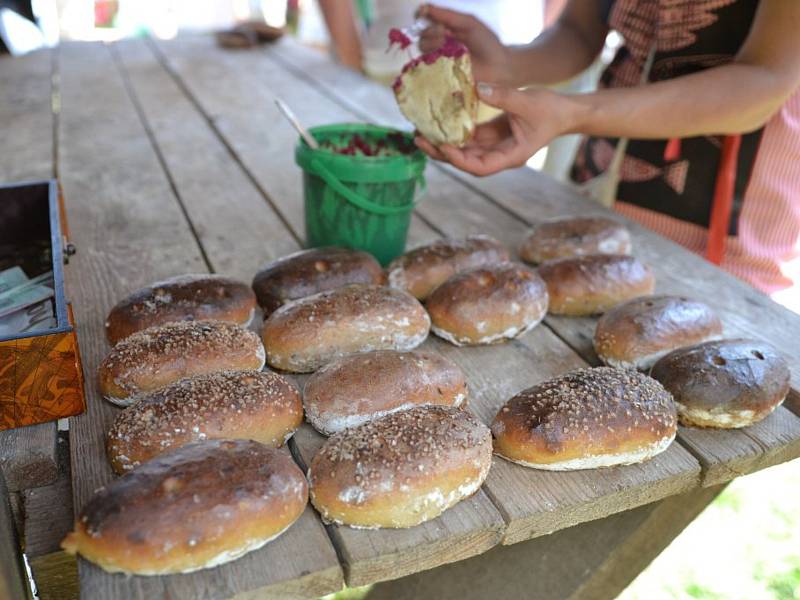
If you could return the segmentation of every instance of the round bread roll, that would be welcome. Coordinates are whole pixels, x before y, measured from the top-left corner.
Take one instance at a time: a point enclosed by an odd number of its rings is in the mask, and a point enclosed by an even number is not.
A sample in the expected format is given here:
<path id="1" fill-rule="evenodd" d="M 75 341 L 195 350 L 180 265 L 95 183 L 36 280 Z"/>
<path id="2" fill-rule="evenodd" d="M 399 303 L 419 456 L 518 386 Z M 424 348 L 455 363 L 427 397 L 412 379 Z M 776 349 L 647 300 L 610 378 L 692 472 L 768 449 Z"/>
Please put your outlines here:
<path id="1" fill-rule="evenodd" d="M 722 322 L 710 307 L 699 301 L 673 296 L 646 296 L 628 301 L 609 310 L 598 321 L 594 336 L 594 347 L 598 356 L 604 363 L 614 367 L 648 369 L 661 357 L 677 348 L 719 338 L 722 333 Z"/>
<path id="2" fill-rule="evenodd" d="M 633 257 L 617 255 L 588 255 L 548 262 L 538 268 L 539 275 L 546 281 L 549 294 L 549 311 L 555 315 L 586 316 L 602 313 L 620 303 L 640 296 L 653 294 L 655 284 L 655 278 L 650 268 Z"/>
<path id="3" fill-rule="evenodd" d="M 172 277 L 135 291 L 112 308 L 105 323 L 107 339 L 112 345 L 138 331 L 151 327 L 175 321 L 208 320 L 226 321 L 247 326 L 252 320 L 256 303 L 254 292 L 245 284 L 221 275 L 191 274 Z"/>
<path id="4" fill-rule="evenodd" d="M 299 392 L 291 382 L 276 373 L 252 371 L 223 371 L 180 380 L 150 393 L 134 396 L 132 405 L 118 415 L 106 436 L 106 450 L 113 469 L 118 474 L 128 471 L 162 453 L 195 441 L 210 439 L 251 439 L 272 447 L 279 447 L 290 437 L 303 421 L 303 410 Z"/>
<path id="5" fill-rule="evenodd" d="M 504 458 L 525 466 L 547 470 L 575 470 L 638 463 L 653 457 L 666 449 L 675 437 L 677 424 L 676 408 L 671 396 L 657 381 L 635 371 L 602 367 L 574 371 L 524 390 L 507 402 L 497 414 L 491 427 L 495 440 L 495 452 Z"/>
<path id="6" fill-rule="evenodd" d="M 311 372 L 333 360 L 354 353 L 381 349 L 412 350 L 424 341 L 430 329 L 430 319 L 421 304 L 408 293 L 380 286 L 364 284 L 354 284 L 311 296 L 286 304 L 273 313 L 265 322 L 262 334 L 269 364 L 275 368 L 295 372 Z"/>
<path id="7" fill-rule="evenodd" d="M 313 459 L 308 475 L 311 486 L 311 500 L 325 521 L 361 528 L 408 528 L 432 519 L 478 490 L 487 476 L 491 463 L 491 435 L 487 427 L 466 410 L 441 406 L 422 406 L 391 414 L 332 436 Z"/>
<path id="8" fill-rule="evenodd" d="M 632 247 L 630 235 L 625 227 L 614 220 L 602 217 L 563 217 L 544 221 L 535 224 L 520 247 L 519 253 L 522 260 L 530 263 L 537 264 L 552 260 L 592 254 L 610 254 L 625 255 L 630 254 Z"/>
<path id="9" fill-rule="evenodd" d="M 381 285 L 385 283 L 385 275 L 382 268 L 376 259 L 366 252 L 336 247 L 324 247 L 304 250 L 268 263 L 260 269 L 253 279 L 252 286 L 265 317 L 285 303 L 321 292 L 356 283 L 369 283 Z"/>
<path id="10" fill-rule="evenodd" d="M 535 327 L 546 314 L 548 305 L 548 293 L 544 281 L 533 271 L 521 265 L 507 264 L 476 269 L 456 275 L 438 287 L 429 297 L 426 304 L 432 323 L 432 331 L 440 337 L 458 346 L 496 343 L 519 336 Z"/>
<path id="11" fill-rule="evenodd" d="M 674 396 L 680 421 L 683 425 L 719 428 L 734 428 L 745 427 L 764 419 L 782 403 L 790 390 L 790 372 L 787 363 L 770 344 L 744 338 L 708 342 L 691 347 L 679 349 L 660 359 L 652 369 L 652 376 L 660 381 Z"/>
<path id="12" fill-rule="evenodd" d="M 99 390 L 106 399 L 120 406 L 126 406 L 132 403 L 131 395 L 153 390 L 186 377 L 225 370 L 260 370 L 265 364 L 265 354 L 263 345 L 256 334 L 235 324 L 217 321 L 185 321 L 169 323 L 140 331 L 118 342 L 101 363 L 98 369 Z"/>
<path id="13" fill-rule="evenodd" d="M 309 378 L 304 387 L 303 400 L 307 419 L 315 429 L 327 436 L 394 412 L 422 405 L 460 406 L 467 397 L 467 387 L 464 375 L 459 367 L 442 356 L 425 351 L 401 352 L 390 350 L 380 350 L 348 356 L 326 365 Z"/>
<path id="14" fill-rule="evenodd" d="M 497 241 L 487 235 L 475 235 L 462 239 L 440 239 L 410 251 L 390 263 L 387 269 L 389 285 L 394 288 L 407 291 L 420 300 L 425 300 L 435 288 L 457 273 L 475 268 L 506 262 L 510 259 L 508 251 Z"/>
<path id="15" fill-rule="evenodd" d="M 60 544 L 70 554 L 78 553 L 107 571 L 141 575 L 159 575 L 190 572 L 230 562 L 278 537 L 301 515 L 307 503 L 307 484 L 303 474 L 286 453 L 249 440 L 215 440 L 195 443 L 165 453 L 115 480 L 94 493 L 77 518 L 73 531 Z"/>

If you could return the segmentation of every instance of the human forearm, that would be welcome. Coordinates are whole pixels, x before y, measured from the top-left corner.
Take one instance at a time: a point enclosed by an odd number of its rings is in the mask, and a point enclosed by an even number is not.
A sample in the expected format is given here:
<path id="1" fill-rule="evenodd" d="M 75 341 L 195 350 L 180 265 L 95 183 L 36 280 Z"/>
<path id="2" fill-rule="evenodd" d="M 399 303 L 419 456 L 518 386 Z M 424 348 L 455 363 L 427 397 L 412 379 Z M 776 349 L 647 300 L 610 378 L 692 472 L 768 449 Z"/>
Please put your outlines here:
<path id="1" fill-rule="evenodd" d="M 347 66 L 360 71 L 362 67 L 362 50 L 359 32 L 356 25 L 356 15 L 352 0 L 319 0 L 319 4 L 329 32 L 334 53 L 338 61 Z"/>

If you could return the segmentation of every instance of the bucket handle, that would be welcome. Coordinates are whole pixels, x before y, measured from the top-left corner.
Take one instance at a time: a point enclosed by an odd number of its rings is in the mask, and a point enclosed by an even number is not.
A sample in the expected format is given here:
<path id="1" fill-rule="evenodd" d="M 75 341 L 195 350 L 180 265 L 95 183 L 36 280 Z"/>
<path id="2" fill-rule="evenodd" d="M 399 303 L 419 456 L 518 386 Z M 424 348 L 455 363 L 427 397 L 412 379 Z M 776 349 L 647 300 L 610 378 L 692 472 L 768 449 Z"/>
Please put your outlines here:
<path id="1" fill-rule="evenodd" d="M 346 186 L 318 160 L 312 159 L 310 163 L 311 168 L 330 186 L 338 193 L 351 203 L 358 207 L 370 212 L 381 215 L 398 215 L 412 210 L 418 203 L 426 190 L 426 183 L 423 175 L 421 173 L 417 178 L 417 182 L 419 186 L 418 191 L 410 204 L 399 206 L 384 206 L 373 202 L 358 194 Z"/>

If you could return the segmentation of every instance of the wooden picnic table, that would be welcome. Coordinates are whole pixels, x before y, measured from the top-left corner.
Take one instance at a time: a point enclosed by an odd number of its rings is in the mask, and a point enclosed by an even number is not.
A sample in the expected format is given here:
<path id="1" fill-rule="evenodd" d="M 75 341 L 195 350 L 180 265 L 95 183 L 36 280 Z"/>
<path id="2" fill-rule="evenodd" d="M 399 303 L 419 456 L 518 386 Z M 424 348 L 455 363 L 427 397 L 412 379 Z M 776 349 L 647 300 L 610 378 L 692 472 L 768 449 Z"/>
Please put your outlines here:
<path id="1" fill-rule="evenodd" d="M 95 369 L 108 350 L 102 325 L 108 309 L 131 290 L 158 279 L 186 272 L 221 272 L 249 282 L 259 265 L 302 247 L 304 226 L 301 175 L 292 158 L 297 135 L 279 115 L 272 98 L 281 96 L 307 125 L 360 121 L 407 127 L 390 92 L 289 39 L 254 51 L 220 50 L 209 35 L 194 35 L 167 42 L 141 38 L 112 44 L 72 43 L 17 59 L 0 58 L 0 123 L 3 133 L 0 182 L 57 176 L 64 189 L 71 239 L 79 251 L 67 268 L 68 297 L 73 302 L 87 384 L 87 412 L 69 422 L 70 465 L 59 464 L 56 426 L 49 424 L 0 433 L 0 458 L 20 531 L 37 577 L 37 558 L 54 580 L 54 565 L 71 565 L 56 546 L 72 518 L 95 490 L 114 478 L 104 453 L 104 435 L 119 409 L 102 400 L 95 386 Z M 411 529 L 367 531 L 324 525 L 310 506 L 284 536 L 235 562 L 191 574 L 161 577 L 112 576 L 84 560 L 77 561 L 81 598 L 312 598 L 351 586 L 399 580 L 374 586 L 375 598 L 610 597 L 616 594 L 702 510 L 731 479 L 800 456 L 800 358 L 796 352 L 800 318 L 738 280 L 663 238 L 631 223 L 636 254 L 654 268 L 658 292 L 688 295 L 710 302 L 722 315 L 727 335 L 757 337 L 775 344 L 791 362 L 793 389 L 786 404 L 762 422 L 742 430 L 712 431 L 680 427 L 676 443 L 647 463 L 609 469 L 558 473 L 527 469 L 496 457 L 483 489 L 433 521 Z M 428 194 L 413 214 L 409 246 L 445 236 L 487 233 L 515 248 L 533 221 L 559 215 L 602 214 L 606 211 L 544 175 L 523 168 L 479 180 L 437 163 L 427 168 Z M 457 348 L 432 337 L 424 345 L 458 362 L 467 375 L 471 393 L 469 408 L 488 423 L 501 404 L 521 389 L 574 368 L 599 363 L 590 345 L 595 319 L 550 317 L 523 338 L 498 346 Z M 289 443 L 287 450 L 304 469 L 324 439 L 306 424 Z"/>

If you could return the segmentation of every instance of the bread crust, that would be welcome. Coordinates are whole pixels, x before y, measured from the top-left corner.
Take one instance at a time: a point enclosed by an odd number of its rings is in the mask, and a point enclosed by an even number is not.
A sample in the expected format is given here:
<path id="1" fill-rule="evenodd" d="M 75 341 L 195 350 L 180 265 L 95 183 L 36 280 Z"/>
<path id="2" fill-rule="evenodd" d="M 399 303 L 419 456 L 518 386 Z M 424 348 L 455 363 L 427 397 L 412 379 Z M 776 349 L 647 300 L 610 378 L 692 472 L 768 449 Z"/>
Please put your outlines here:
<path id="1" fill-rule="evenodd" d="M 307 502 L 307 483 L 300 470 L 286 453 L 249 440 L 214 440 L 190 444 L 164 454 L 113 481 L 93 495 L 80 512 L 73 531 L 62 541 L 62 548 L 71 554 L 79 554 L 107 571 L 143 575 L 156 575 L 190 572 L 228 562 L 260 546 L 281 534 L 302 514 Z"/>
<path id="2" fill-rule="evenodd" d="M 595 254 L 610 254 L 629 255 L 632 250 L 631 238 L 627 229 L 619 223 L 611 219 L 603 217 L 560 217 L 539 222 L 532 227 L 519 249 L 520 258 L 528 263 L 537 264 L 556 259 Z"/>

